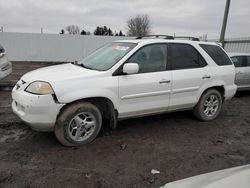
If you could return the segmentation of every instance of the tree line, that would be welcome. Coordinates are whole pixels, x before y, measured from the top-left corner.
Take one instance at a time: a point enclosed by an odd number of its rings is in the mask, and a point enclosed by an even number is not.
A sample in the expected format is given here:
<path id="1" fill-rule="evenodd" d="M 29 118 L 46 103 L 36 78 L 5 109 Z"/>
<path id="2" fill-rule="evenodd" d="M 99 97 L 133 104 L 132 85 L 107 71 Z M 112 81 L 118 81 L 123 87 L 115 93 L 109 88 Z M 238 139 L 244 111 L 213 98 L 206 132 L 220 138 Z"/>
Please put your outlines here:
<path id="1" fill-rule="evenodd" d="M 127 36 L 143 36 L 151 34 L 151 24 L 150 19 L 148 15 L 144 14 L 145 15 L 138 15 L 127 20 L 127 28 L 126 26 L 127 32 Z M 98 35 L 115 36 L 125 36 L 121 29 L 119 32 L 113 32 L 110 27 L 109 29 L 107 26 L 97 26 L 95 30 L 93 32 L 94 35 Z M 60 34 L 67 34 L 65 33 L 76 35 L 89 35 L 91 34 L 90 31 L 80 30 L 78 25 L 70 25 L 63 29 L 61 30 Z"/>
<path id="2" fill-rule="evenodd" d="M 98 35 L 115 36 L 125 36 L 125 33 L 124 35 L 121 29 L 119 32 L 114 31 L 116 32 L 113 32 L 110 27 L 109 29 L 107 26 L 97 26 L 93 33 L 94 35 Z M 92 34 L 88 31 L 85 31 L 84 29 L 80 31 L 79 27 L 76 25 L 70 25 L 66 27 L 67 28 L 61 30 L 60 34 L 64 34 L 68 33 L 66 34 L 81 35 L 89 35 Z"/>

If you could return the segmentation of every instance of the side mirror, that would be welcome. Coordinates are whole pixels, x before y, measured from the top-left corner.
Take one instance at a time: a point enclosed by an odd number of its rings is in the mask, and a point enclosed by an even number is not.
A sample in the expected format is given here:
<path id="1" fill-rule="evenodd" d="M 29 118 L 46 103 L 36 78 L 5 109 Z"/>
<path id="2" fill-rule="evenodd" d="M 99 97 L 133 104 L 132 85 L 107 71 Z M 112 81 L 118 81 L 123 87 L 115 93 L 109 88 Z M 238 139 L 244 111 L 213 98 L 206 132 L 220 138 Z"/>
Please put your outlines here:
<path id="1" fill-rule="evenodd" d="M 134 74 L 138 73 L 139 69 L 139 65 L 136 63 L 126 63 L 125 65 L 124 63 L 123 69 L 123 73 L 128 74 Z"/>

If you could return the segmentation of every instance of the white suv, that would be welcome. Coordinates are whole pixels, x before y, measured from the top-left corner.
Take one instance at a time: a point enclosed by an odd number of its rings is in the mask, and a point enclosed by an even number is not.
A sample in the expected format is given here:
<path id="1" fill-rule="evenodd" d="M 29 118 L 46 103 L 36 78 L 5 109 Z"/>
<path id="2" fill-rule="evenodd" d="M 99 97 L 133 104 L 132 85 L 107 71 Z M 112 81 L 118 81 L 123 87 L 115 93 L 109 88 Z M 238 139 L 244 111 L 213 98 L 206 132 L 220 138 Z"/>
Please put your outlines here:
<path id="1" fill-rule="evenodd" d="M 109 119 L 111 128 L 116 128 L 117 120 L 179 110 L 193 109 L 195 115 L 198 119 L 206 121 L 215 119 L 220 112 L 224 100 L 232 98 L 236 92 L 235 77 L 235 68 L 223 49 L 215 43 L 184 40 L 164 39 L 160 38 L 150 39 L 141 39 L 116 41 L 99 49 L 82 61 L 43 68 L 25 74 L 13 89 L 12 94 L 13 101 L 12 106 L 14 112 L 33 129 L 40 131 L 54 131 L 57 138 L 63 145 L 70 146 L 88 143 L 96 138 L 101 128 L 103 118 Z"/>

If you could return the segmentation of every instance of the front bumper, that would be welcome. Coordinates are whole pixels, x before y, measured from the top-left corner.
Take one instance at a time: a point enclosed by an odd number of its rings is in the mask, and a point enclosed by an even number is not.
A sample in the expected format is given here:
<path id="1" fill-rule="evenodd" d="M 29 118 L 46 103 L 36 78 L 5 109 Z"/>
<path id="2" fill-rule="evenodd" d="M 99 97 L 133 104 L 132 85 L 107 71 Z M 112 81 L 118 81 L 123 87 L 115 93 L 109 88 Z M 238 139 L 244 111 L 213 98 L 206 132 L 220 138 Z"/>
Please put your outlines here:
<path id="1" fill-rule="evenodd" d="M 39 95 L 31 94 L 23 90 L 17 90 L 15 86 L 12 92 L 12 97 L 13 101 L 12 104 L 12 108 L 13 112 L 17 115 L 26 123 L 33 129 L 39 131 L 53 131 L 57 116 L 60 110 L 64 105 L 65 104 L 61 104 L 55 103 L 55 102 L 52 96 L 53 95 Z"/>
<path id="2" fill-rule="evenodd" d="M 4 58 L 0 60 L 1 61 L 0 64 L 0 79 L 1 79 L 9 75 L 10 73 L 11 75 L 12 69 L 12 64 L 11 62 L 6 59 L 8 58 Z"/>

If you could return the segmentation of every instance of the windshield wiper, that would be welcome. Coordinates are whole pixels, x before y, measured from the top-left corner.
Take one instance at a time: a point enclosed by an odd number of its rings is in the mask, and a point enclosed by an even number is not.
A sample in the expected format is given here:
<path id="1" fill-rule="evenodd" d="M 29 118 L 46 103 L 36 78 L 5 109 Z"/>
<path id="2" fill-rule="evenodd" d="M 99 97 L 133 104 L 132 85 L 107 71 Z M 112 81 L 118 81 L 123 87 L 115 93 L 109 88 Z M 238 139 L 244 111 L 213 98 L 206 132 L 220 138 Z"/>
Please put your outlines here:
<path id="1" fill-rule="evenodd" d="M 82 63 L 78 65 L 82 66 L 84 68 L 92 70 L 95 70 L 93 68 L 86 66 Z"/>
<path id="2" fill-rule="evenodd" d="M 77 66 L 80 66 L 87 69 L 94 70 L 93 68 L 86 66 L 82 63 L 78 63 L 78 61 L 75 61 L 70 63 Z"/>
<path id="3" fill-rule="evenodd" d="M 69 62 L 74 65 L 80 66 L 80 64 L 78 64 L 78 61 L 73 61 L 75 62 Z"/>

